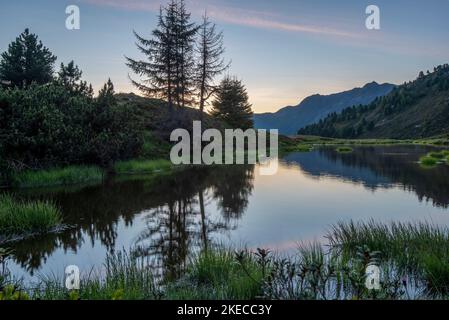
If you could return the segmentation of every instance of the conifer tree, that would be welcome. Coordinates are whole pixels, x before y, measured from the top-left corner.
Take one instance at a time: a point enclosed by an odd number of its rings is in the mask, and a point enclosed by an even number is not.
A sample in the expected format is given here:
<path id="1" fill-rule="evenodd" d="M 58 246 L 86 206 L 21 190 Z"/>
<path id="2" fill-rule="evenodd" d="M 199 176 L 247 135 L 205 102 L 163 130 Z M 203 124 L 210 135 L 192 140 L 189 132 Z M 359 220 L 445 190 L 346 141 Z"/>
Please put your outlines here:
<path id="1" fill-rule="evenodd" d="M 82 94 L 91 97 L 93 96 L 93 90 L 92 86 L 85 81 L 81 80 L 82 78 L 82 72 L 76 64 L 72 60 L 67 66 L 61 63 L 60 70 L 58 73 L 56 81 L 61 84 L 69 91 L 74 94 Z"/>
<path id="2" fill-rule="evenodd" d="M 21 88 L 27 87 L 33 83 L 41 84 L 45 84 L 53 80 L 54 64 L 57 58 L 38 39 L 37 35 L 30 33 L 29 29 L 25 29 L 23 33 L 17 37 L 15 41 L 10 44 L 7 51 L 1 54 L 0 69 L 0 82 Z"/>
<path id="3" fill-rule="evenodd" d="M 222 81 L 216 91 L 214 100 L 212 103 L 211 115 L 216 118 L 223 121 L 233 128 L 247 129 L 253 127 L 253 114 L 250 103 L 248 101 L 248 95 L 245 87 L 239 79 L 227 76 Z"/>
<path id="4" fill-rule="evenodd" d="M 199 108 L 202 114 L 207 101 L 215 91 L 217 87 L 214 83 L 214 79 L 228 69 L 230 64 L 226 64 L 222 55 L 224 54 L 223 39 L 223 33 L 216 31 L 216 25 L 210 22 L 206 14 L 205 14 L 199 30 L 199 38 L 196 50 L 197 52 L 199 61 L 196 67 L 196 86 L 198 91 L 199 101 Z"/>
<path id="5" fill-rule="evenodd" d="M 114 86 L 111 80 L 109 78 L 107 82 L 99 92 L 99 94 L 97 98 L 97 102 L 101 105 L 107 106 L 111 106 L 115 104 L 116 100 L 115 99 L 115 93 Z"/>
<path id="6" fill-rule="evenodd" d="M 146 95 L 152 97 L 167 100 L 170 111 L 175 103 L 178 106 L 184 106 L 191 101 L 192 92 L 193 85 L 191 80 L 194 66 L 193 51 L 194 41 L 198 28 L 195 24 L 190 22 L 190 15 L 187 11 L 184 2 L 172 0 L 167 7 L 160 9 L 157 28 L 153 30 L 151 39 L 146 39 L 134 32 L 137 39 L 137 48 L 148 58 L 145 60 L 135 60 L 127 57 L 127 64 L 133 72 L 144 78 L 141 82 L 132 80 L 133 84 Z"/>
<path id="7" fill-rule="evenodd" d="M 195 38 L 199 28 L 195 23 L 191 22 L 191 14 L 187 12 L 184 0 L 179 0 L 179 2 L 172 1 L 170 5 L 174 5 L 176 14 L 176 42 L 176 65 L 177 75 L 176 79 L 177 85 L 177 104 L 183 107 L 194 102 L 194 72 L 195 65 L 194 52 Z"/>
<path id="8" fill-rule="evenodd" d="M 174 82 L 176 74 L 175 72 L 175 62 L 173 34 L 175 19 L 175 13 L 172 7 L 165 8 L 160 7 L 160 12 L 158 18 L 158 24 L 156 29 L 152 31 L 152 39 L 146 39 L 134 32 L 134 34 L 137 40 L 136 45 L 140 52 L 146 56 L 148 60 L 136 60 L 126 57 L 128 67 L 139 76 L 144 78 L 141 82 L 131 79 L 132 83 L 144 94 L 150 97 L 167 100 L 169 110 L 173 110 L 175 87 Z"/>

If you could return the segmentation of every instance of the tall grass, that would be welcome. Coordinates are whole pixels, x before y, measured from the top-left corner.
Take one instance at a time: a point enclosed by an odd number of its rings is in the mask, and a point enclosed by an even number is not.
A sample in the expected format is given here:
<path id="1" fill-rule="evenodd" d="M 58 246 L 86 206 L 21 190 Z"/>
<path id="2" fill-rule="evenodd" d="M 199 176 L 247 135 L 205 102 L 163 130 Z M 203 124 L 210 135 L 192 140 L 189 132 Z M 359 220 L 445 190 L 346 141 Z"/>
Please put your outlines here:
<path id="1" fill-rule="evenodd" d="M 9 195 L 3 194 L 0 197 L 0 236 L 6 237 L 14 235 L 19 235 L 38 232 L 45 232 L 59 225 L 62 222 L 60 210 L 53 204 L 49 202 L 40 201 L 30 202 L 20 201 L 16 200 Z"/>
<path id="2" fill-rule="evenodd" d="M 161 172 L 166 172 L 172 169 L 172 163 L 167 160 L 159 159 L 161 160 L 138 160 L 122 161 L 115 164 L 114 169 L 117 174 L 141 174 Z"/>
<path id="3" fill-rule="evenodd" d="M 89 166 L 70 166 L 63 168 L 57 168 L 46 170 L 41 170 L 35 171 L 29 170 L 16 174 L 13 178 L 13 186 L 23 188 L 45 187 L 54 186 L 70 185 L 81 184 L 91 182 L 101 182 L 103 178 L 103 172 L 99 167 Z"/>
<path id="4" fill-rule="evenodd" d="M 152 269 L 146 264 L 144 259 L 139 259 L 131 256 L 124 251 L 113 254 L 108 254 L 104 266 L 104 270 L 92 272 L 81 279 L 80 284 L 80 290 L 71 291 L 66 289 L 63 280 L 49 277 L 42 280 L 35 289 L 31 292 L 31 296 L 35 299 L 54 300 L 76 300 L 80 299 L 97 300 L 133 300 L 158 299 L 161 295 L 156 284 L 155 277 Z"/>
<path id="5" fill-rule="evenodd" d="M 372 221 L 365 223 L 355 223 L 351 221 L 347 223 L 341 222 L 334 226 L 328 235 L 330 246 L 340 252 L 344 257 L 353 256 L 359 246 L 365 246 L 373 250 L 380 252 L 382 261 L 394 264 L 398 272 L 412 276 L 418 282 L 424 283 L 429 292 L 443 296 L 449 295 L 449 230 L 444 227 L 438 227 L 426 222 L 420 223 L 393 223 L 389 224 Z"/>
<path id="6" fill-rule="evenodd" d="M 165 297 L 169 299 L 205 299 L 209 300 L 224 299 L 254 299 L 262 294 L 261 288 L 263 279 L 263 270 L 254 258 L 246 251 L 241 252 L 238 260 L 233 250 L 219 249 L 201 253 L 194 259 L 189 266 L 185 276 L 181 279 L 173 283 L 168 284 Z"/>

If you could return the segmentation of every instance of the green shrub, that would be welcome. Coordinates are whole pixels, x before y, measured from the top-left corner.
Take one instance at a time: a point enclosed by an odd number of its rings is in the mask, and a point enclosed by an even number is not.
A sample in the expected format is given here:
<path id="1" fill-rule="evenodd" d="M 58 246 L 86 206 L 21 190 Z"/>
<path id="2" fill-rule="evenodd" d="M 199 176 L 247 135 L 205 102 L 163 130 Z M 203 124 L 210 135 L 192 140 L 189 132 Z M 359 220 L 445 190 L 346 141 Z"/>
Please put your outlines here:
<path id="1" fill-rule="evenodd" d="M 57 81 L 41 86 L 35 85 L 22 89 L 17 88 L 5 90 L 0 90 L 0 114 L 1 132 L 0 149 L 3 155 L 8 155 L 6 161 L 12 160 L 29 167 L 37 168 L 86 163 L 108 165 L 115 161 L 134 157 L 140 152 L 143 142 L 141 121 L 136 120 L 135 110 L 127 105 L 117 105 L 114 99 L 94 99 L 91 93 L 74 90 Z"/>

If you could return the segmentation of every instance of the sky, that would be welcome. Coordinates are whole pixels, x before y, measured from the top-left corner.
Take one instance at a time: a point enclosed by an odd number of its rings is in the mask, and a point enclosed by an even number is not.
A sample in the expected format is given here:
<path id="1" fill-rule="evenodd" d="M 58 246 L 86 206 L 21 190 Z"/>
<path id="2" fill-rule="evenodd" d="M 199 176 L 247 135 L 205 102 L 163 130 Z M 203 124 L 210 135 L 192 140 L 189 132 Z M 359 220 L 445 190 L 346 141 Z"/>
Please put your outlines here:
<path id="1" fill-rule="evenodd" d="M 449 62 L 449 0 L 231 0 L 186 0 L 188 8 L 192 13 L 192 19 L 199 22 L 205 10 L 219 29 L 223 31 L 226 50 L 225 58 L 233 62 L 228 73 L 241 79 L 247 87 L 253 110 L 257 113 L 275 111 L 287 105 L 296 105 L 307 96 L 314 94 L 328 94 L 351 89 L 373 81 L 399 84 L 414 79 L 421 70 L 432 70 L 434 66 Z M 83 71 L 84 79 L 92 83 L 97 91 L 110 77 L 118 92 L 137 92 L 132 86 L 128 78 L 129 70 L 125 64 L 125 57 L 142 58 L 136 48 L 133 30 L 147 38 L 155 27 L 160 5 L 166 4 L 166 0 L 0 0 L 0 52 L 6 51 L 9 43 L 26 28 L 30 28 L 58 58 L 58 63 L 74 60 Z M 66 9 L 70 5 L 77 5 L 80 9 L 80 30 L 69 30 L 65 27 Z M 364 24 L 368 16 L 365 11 L 368 5 L 376 5 L 380 10 L 380 30 L 368 30 Z"/>

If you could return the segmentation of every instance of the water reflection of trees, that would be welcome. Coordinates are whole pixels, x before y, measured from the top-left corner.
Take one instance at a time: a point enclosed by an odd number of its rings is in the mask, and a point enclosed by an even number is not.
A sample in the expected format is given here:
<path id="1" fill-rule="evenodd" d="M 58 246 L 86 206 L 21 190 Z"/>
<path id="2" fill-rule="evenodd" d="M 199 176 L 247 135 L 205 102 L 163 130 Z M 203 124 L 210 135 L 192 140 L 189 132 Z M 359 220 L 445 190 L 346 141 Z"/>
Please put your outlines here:
<path id="1" fill-rule="evenodd" d="M 188 258 L 193 252 L 201 250 L 208 250 L 212 241 L 213 236 L 224 231 L 230 230 L 236 227 L 236 221 L 242 216 L 248 204 L 248 199 L 253 187 L 253 166 L 233 166 L 225 169 L 216 170 L 205 180 L 192 183 L 191 179 L 187 180 L 190 185 L 175 189 L 166 205 L 155 208 L 145 217 L 146 223 L 146 229 L 139 235 L 133 253 L 141 257 L 151 257 L 155 268 L 159 268 L 162 272 L 164 277 L 170 279 L 177 278 L 182 274 Z M 221 215 L 207 209 L 212 203 L 216 203 L 220 209 Z M 184 190 L 191 190 L 193 195 L 185 196 Z"/>
<path id="2" fill-rule="evenodd" d="M 166 269 L 169 276 L 176 276 L 190 252 L 196 248 L 207 248 L 213 234 L 232 229 L 245 210 L 253 187 L 254 166 L 233 166 L 213 168 L 194 168 L 169 176 L 147 178 L 141 177 L 123 181 L 109 181 L 101 186 L 90 186 L 74 192 L 59 191 L 48 193 L 22 195 L 26 197 L 52 199 L 62 208 L 65 223 L 74 226 L 63 233 L 48 235 L 14 244 L 14 257 L 16 262 L 31 273 L 39 268 L 59 247 L 66 251 L 77 252 L 82 245 L 88 242 L 93 246 L 99 243 L 110 253 L 116 249 L 117 229 L 120 222 L 128 226 L 141 222 L 135 218 L 143 212 L 145 229 L 136 240 L 136 253 L 145 256 L 153 256 L 155 261 Z M 212 202 L 217 203 L 220 214 L 207 208 Z"/>

